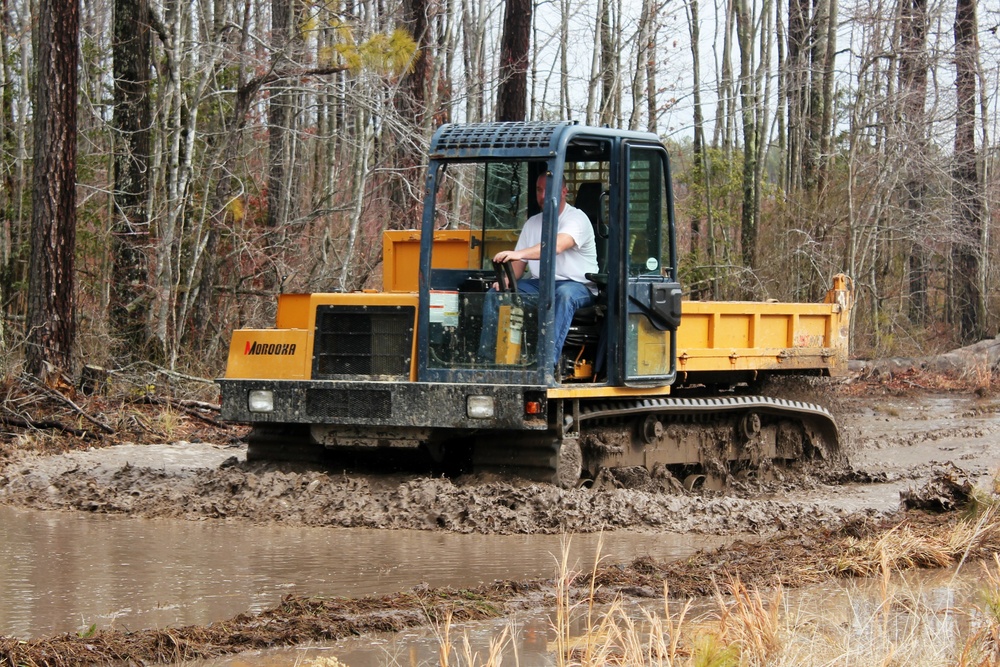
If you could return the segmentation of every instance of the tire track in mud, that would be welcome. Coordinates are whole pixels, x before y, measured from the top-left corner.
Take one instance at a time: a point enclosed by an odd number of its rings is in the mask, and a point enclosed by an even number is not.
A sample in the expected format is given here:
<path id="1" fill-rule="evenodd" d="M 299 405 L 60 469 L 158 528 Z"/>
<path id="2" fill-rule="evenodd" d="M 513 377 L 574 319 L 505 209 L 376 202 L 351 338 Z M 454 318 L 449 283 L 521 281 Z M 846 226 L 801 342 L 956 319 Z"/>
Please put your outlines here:
<path id="1" fill-rule="evenodd" d="M 216 518 L 322 526 L 434 530 L 468 533 L 523 534 L 625 530 L 687 532 L 721 535 L 748 533 L 767 536 L 788 528 L 835 526 L 848 513 L 860 511 L 877 518 L 898 508 L 897 489 L 933 474 L 940 466 L 952 464 L 980 478 L 1000 461 L 1000 452 L 992 452 L 1000 422 L 975 396 L 842 399 L 836 412 L 848 440 L 849 465 L 807 466 L 776 470 L 774 481 L 735 481 L 725 495 L 708 491 L 684 492 L 673 480 L 640 475 L 624 476 L 624 488 L 562 490 L 551 486 L 485 476 L 454 479 L 419 476 L 346 474 L 299 466 L 246 463 L 244 447 L 181 442 L 167 445 L 124 445 L 48 456 L 14 455 L 0 471 L 0 503 L 43 509 L 72 509 L 147 517 Z M 858 488 L 882 485 L 878 502 L 854 499 Z"/>

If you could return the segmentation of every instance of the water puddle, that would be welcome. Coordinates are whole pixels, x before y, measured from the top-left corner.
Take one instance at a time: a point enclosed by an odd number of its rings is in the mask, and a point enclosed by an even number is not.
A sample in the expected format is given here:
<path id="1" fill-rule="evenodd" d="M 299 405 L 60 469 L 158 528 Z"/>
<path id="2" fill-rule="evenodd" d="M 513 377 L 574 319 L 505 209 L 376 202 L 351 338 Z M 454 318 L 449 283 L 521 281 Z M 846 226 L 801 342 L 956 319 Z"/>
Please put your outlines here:
<path id="1" fill-rule="evenodd" d="M 0 635 L 30 638 L 85 630 L 92 625 L 128 630 L 209 623 L 273 606 L 288 593 L 353 597 L 402 591 L 417 585 L 467 587 L 502 579 L 527 579 L 553 576 L 562 538 L 550 535 L 513 536 L 471 535 L 414 531 L 295 527 L 206 521 L 152 520 L 68 512 L 42 512 L 0 506 Z M 733 539 L 694 535 L 606 533 L 601 553 L 609 560 L 627 562 L 642 555 L 665 559 L 687 556 L 700 548 L 712 548 Z M 571 560 L 588 568 L 598 550 L 599 534 L 575 535 L 571 541 Z"/>

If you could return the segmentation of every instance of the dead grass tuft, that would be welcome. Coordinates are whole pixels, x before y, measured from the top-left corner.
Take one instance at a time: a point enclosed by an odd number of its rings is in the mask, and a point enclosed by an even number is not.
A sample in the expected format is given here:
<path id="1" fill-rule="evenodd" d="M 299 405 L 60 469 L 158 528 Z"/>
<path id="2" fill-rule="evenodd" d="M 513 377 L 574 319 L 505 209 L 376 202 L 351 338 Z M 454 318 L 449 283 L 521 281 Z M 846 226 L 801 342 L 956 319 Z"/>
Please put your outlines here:
<path id="1" fill-rule="evenodd" d="M 917 568 L 941 568 L 956 565 L 971 553 L 979 554 L 1000 548 L 1000 525 L 997 521 L 996 513 L 991 511 L 985 520 L 959 521 L 945 529 L 927 533 L 921 532 L 906 524 L 901 524 L 881 535 L 859 539 L 850 538 L 846 541 L 843 553 L 837 557 L 832 565 L 833 572 L 841 576 L 874 577 L 889 572 L 904 571 Z"/>
<path id="2" fill-rule="evenodd" d="M 888 371 L 883 370 L 872 372 L 842 387 L 840 391 L 846 395 L 868 395 L 876 393 L 904 394 L 917 391 L 975 394 L 984 398 L 994 395 L 1000 390 L 1000 378 L 986 362 L 978 362 L 960 370 L 933 370 L 911 367 Z"/>

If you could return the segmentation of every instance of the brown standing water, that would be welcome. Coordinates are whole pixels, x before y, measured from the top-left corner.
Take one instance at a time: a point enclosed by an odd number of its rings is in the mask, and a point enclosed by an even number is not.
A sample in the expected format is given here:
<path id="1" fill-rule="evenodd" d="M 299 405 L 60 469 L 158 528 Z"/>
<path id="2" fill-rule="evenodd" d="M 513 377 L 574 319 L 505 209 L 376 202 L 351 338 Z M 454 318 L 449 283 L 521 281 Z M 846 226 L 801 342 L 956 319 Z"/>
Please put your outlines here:
<path id="1" fill-rule="evenodd" d="M 296 527 L 166 519 L 139 519 L 74 512 L 44 512 L 0 506 L 0 635 L 28 638 L 85 631 L 94 623 L 100 628 L 136 629 L 212 623 L 246 611 L 258 611 L 274 605 L 286 594 L 357 596 L 401 591 L 417 585 L 465 587 L 500 579 L 524 579 L 554 576 L 563 538 L 551 535 L 506 536 L 418 531 Z M 629 561 L 644 554 L 663 560 L 723 543 L 723 538 L 695 535 L 606 533 L 601 554 L 613 561 Z M 588 568 L 597 552 L 598 534 L 586 534 L 571 537 L 571 561 Z"/>

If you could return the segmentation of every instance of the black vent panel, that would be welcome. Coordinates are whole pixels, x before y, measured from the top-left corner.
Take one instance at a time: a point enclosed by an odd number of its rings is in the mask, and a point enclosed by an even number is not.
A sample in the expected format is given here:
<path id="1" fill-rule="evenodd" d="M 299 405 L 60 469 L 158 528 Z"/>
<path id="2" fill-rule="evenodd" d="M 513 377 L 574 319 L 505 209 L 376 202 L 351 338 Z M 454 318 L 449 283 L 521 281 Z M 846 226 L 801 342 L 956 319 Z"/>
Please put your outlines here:
<path id="1" fill-rule="evenodd" d="M 390 379 L 404 379 L 409 377 L 413 342 L 415 308 L 411 306 L 321 306 L 317 308 L 314 346 L 313 379 L 385 378 Z"/>
<path id="2" fill-rule="evenodd" d="M 342 389 L 313 389 L 308 390 L 306 398 L 306 411 L 310 418 L 339 418 L 385 420 L 392 417 L 392 395 L 388 390 Z"/>
<path id="3" fill-rule="evenodd" d="M 555 149 L 555 136 L 560 128 L 570 123 L 564 122 L 542 121 L 538 122 L 508 122 L 455 124 L 442 126 L 434 138 L 431 153 L 458 154 L 472 150 L 502 150 L 507 149 L 551 151 Z"/>

